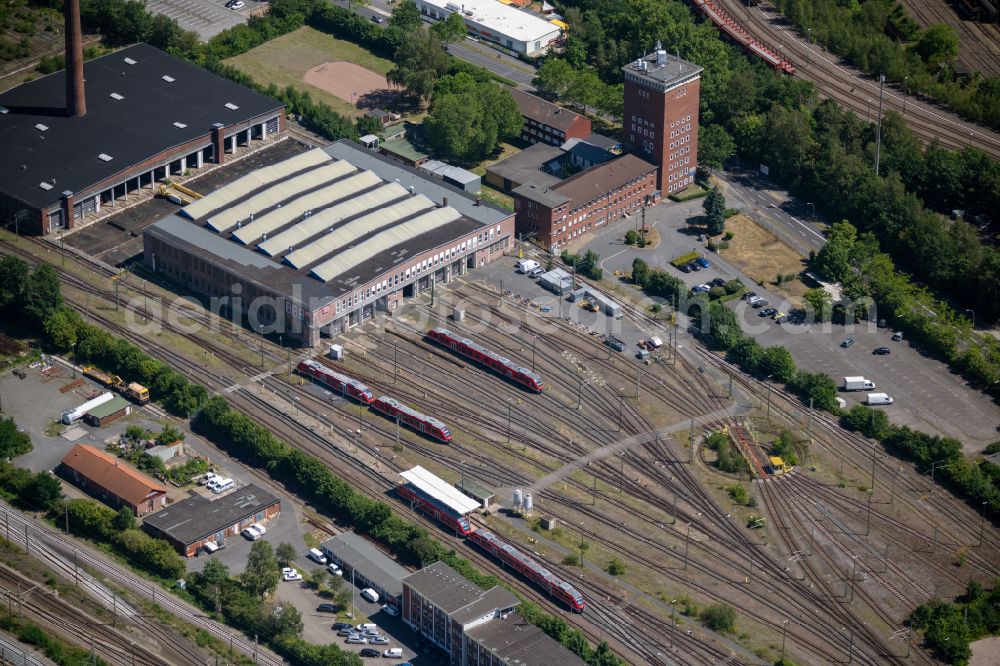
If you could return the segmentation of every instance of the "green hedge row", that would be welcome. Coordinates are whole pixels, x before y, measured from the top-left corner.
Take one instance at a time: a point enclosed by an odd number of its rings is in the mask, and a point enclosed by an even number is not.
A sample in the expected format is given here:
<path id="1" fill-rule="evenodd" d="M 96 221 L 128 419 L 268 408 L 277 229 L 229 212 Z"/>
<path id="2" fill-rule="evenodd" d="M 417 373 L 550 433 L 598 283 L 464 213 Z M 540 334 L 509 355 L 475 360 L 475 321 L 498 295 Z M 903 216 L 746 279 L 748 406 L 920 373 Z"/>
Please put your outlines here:
<path id="1" fill-rule="evenodd" d="M 685 194 L 675 193 L 668 196 L 669 199 L 675 202 L 685 202 L 705 197 L 709 194 L 709 190 L 705 189 L 693 193 Z"/>

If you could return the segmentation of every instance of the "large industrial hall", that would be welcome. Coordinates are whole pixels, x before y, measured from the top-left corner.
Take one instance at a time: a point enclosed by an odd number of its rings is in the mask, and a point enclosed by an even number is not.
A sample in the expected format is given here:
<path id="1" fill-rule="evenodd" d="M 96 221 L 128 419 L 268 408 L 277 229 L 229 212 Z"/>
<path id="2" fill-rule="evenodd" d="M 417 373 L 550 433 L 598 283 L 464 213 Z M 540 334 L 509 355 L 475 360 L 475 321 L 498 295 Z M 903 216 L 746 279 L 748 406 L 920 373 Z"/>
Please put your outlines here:
<path id="1" fill-rule="evenodd" d="M 318 343 L 321 333 L 337 335 L 383 311 L 393 311 L 403 299 L 499 258 L 510 245 L 515 216 L 415 169 L 406 167 L 346 139 L 252 172 L 146 228 L 144 236 L 144 261 L 151 270 L 214 300 L 224 312 L 245 314 L 250 328 L 310 346 Z"/>
<path id="2" fill-rule="evenodd" d="M 131 193 L 189 169 L 201 168 L 205 162 L 222 163 L 227 155 L 284 130 L 284 104 L 183 61 L 149 45 L 140 43 L 83 63 L 78 76 L 67 77 L 74 59 L 74 51 L 68 50 L 68 68 L 0 93 L 0 140 L 5 154 L 0 167 L 0 220 L 15 221 L 18 233 L 41 234 L 77 227 L 92 219 L 104 208 L 127 200 Z"/>

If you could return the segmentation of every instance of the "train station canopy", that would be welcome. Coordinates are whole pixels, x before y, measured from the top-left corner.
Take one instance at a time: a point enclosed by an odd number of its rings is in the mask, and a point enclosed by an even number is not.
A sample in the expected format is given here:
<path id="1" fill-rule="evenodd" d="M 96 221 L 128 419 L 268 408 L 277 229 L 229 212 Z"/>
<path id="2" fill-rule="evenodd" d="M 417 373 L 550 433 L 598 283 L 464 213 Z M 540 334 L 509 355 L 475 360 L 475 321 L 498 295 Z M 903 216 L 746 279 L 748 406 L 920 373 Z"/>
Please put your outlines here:
<path id="1" fill-rule="evenodd" d="M 467 496 L 454 487 L 419 465 L 409 470 L 400 472 L 400 476 L 422 493 L 461 515 L 465 515 L 481 507 L 481 503 Z"/>

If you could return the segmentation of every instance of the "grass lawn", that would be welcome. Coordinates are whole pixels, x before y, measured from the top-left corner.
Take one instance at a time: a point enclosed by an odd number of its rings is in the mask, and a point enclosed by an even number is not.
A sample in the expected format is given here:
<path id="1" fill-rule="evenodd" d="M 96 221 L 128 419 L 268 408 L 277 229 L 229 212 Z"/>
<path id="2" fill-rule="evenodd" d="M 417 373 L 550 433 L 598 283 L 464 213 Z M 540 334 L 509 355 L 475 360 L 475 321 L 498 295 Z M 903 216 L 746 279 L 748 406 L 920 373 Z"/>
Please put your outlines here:
<path id="1" fill-rule="evenodd" d="M 722 251 L 721 256 L 736 266 L 749 277 L 788 297 L 790 301 L 801 304 L 802 296 L 807 289 L 804 283 L 798 277 L 779 286 L 774 283 L 778 273 L 798 276 L 805 268 L 805 261 L 801 255 L 784 243 L 776 236 L 742 214 L 738 214 L 726 220 L 726 230 L 734 233 L 728 249 Z"/>
<path id="2" fill-rule="evenodd" d="M 337 112 L 355 117 L 361 115 L 362 111 L 332 94 L 303 82 L 304 72 L 323 63 L 341 61 L 351 62 L 384 76 L 393 67 L 393 63 L 354 43 L 342 40 L 309 27 L 304 27 L 269 41 L 245 53 L 226 60 L 225 63 L 233 66 L 251 76 L 259 83 L 266 85 L 273 83 L 281 87 L 293 85 L 302 90 L 308 90 L 314 100 L 326 102 Z"/>

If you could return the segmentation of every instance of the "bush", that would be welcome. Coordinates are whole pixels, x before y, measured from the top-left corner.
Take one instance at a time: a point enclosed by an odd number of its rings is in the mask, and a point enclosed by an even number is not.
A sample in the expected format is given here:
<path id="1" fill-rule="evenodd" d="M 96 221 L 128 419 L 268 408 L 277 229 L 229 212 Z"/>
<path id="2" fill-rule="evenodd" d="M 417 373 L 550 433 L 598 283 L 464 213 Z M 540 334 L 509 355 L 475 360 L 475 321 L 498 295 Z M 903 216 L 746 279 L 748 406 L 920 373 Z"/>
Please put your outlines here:
<path id="1" fill-rule="evenodd" d="M 711 630 L 724 633 L 732 632 L 735 628 L 736 613 L 730 606 L 719 603 L 715 603 L 710 605 L 701 611 L 700 618 L 705 625 Z"/>
<path id="2" fill-rule="evenodd" d="M 625 564 L 618 558 L 614 557 L 608 563 L 606 570 L 610 575 L 618 576 L 624 574 L 626 570 Z"/>
<path id="3" fill-rule="evenodd" d="M 11 459 L 29 452 L 33 449 L 30 437 L 19 429 L 12 418 L 5 419 L 0 419 L 0 458 L 5 459 Z"/>
<path id="4" fill-rule="evenodd" d="M 704 189 L 687 194 L 675 193 L 668 196 L 669 199 L 676 202 L 684 202 L 706 197 L 708 196 L 710 190 Z"/>
<path id="5" fill-rule="evenodd" d="M 634 245 L 638 242 L 639 238 L 639 234 L 634 230 L 629 229 L 626 233 L 624 238 L 624 242 L 628 245 Z"/>
<path id="6" fill-rule="evenodd" d="M 739 484 L 735 484 L 727 487 L 727 492 L 731 499 L 737 504 L 742 505 L 746 505 L 749 500 L 749 496 L 744 486 Z"/>

